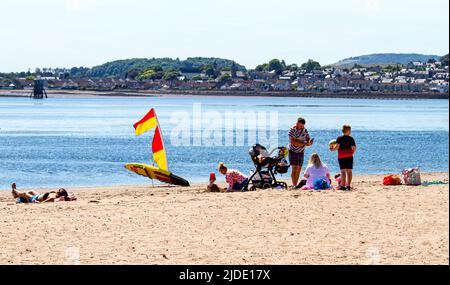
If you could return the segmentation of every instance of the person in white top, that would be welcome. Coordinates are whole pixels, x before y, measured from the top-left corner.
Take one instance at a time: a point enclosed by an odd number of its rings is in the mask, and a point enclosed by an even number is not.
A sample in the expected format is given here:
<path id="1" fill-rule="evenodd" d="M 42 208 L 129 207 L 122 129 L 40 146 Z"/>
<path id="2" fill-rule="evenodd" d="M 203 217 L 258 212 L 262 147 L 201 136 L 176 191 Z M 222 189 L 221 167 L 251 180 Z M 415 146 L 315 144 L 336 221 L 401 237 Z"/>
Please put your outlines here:
<path id="1" fill-rule="evenodd" d="M 304 176 L 307 180 L 306 185 L 301 189 L 304 190 L 310 190 L 314 189 L 314 182 L 318 179 L 323 178 L 327 178 L 331 184 L 330 172 L 329 169 L 326 164 L 323 163 L 319 155 L 315 153 L 313 153 L 309 161 L 309 165 L 305 171 Z"/>

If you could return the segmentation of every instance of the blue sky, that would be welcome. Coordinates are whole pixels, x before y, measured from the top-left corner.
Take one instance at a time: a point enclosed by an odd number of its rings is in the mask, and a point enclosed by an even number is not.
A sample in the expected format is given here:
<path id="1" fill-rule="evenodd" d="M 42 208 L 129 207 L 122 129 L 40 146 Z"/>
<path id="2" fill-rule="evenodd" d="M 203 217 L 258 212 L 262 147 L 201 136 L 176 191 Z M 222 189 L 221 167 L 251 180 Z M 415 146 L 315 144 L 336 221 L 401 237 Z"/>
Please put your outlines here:
<path id="1" fill-rule="evenodd" d="M 183 59 L 192 56 L 222 57 L 236 60 L 250 68 L 274 58 L 283 58 L 289 63 L 301 63 L 312 57 L 324 64 L 330 64 L 347 57 L 380 52 L 413 52 L 442 55 L 448 53 L 449 41 L 449 0 L 443 0 L 276 0 L 66 0 L 1 0 L 0 5 L 0 71 L 19 71 L 41 67 L 52 67 L 93 66 L 117 59 L 141 57 L 170 57 Z"/>

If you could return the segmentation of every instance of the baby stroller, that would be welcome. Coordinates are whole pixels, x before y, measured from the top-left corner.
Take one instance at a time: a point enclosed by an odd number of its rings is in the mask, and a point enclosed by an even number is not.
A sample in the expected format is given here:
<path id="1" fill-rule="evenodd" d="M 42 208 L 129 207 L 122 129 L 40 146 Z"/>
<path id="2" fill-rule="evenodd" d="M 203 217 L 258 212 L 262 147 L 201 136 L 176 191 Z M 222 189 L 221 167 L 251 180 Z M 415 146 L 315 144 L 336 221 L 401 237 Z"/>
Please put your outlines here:
<path id="1" fill-rule="evenodd" d="M 290 166 L 286 160 L 287 149 L 284 147 L 275 148 L 270 154 L 265 147 L 259 144 L 255 144 L 249 151 L 250 156 L 256 168 L 255 172 L 251 176 L 248 180 L 248 184 L 244 187 L 244 191 L 249 191 L 250 184 L 251 186 L 250 191 L 256 191 L 256 189 L 282 188 L 287 189 L 288 185 L 283 182 L 278 182 L 275 176 L 277 174 L 285 174 L 289 171 Z"/>

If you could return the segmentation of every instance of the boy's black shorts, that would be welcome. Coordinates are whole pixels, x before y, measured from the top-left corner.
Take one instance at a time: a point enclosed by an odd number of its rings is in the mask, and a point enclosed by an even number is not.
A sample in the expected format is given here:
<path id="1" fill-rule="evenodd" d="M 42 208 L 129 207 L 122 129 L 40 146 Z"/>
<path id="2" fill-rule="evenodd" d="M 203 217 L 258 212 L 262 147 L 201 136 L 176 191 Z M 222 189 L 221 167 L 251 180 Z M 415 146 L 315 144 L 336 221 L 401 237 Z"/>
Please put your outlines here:
<path id="1" fill-rule="evenodd" d="M 345 158 L 339 159 L 340 170 L 353 170 L 354 162 L 354 158 L 352 157 L 347 157 L 349 158 Z"/>

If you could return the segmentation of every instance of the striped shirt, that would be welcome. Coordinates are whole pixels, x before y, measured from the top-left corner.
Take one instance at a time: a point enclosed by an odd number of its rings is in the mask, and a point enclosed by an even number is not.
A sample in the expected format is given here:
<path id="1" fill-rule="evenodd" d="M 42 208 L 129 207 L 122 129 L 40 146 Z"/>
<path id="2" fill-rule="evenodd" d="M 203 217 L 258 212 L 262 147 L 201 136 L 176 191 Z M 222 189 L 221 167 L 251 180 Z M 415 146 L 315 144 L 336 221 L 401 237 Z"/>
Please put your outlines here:
<path id="1" fill-rule="evenodd" d="M 307 129 L 297 129 L 295 125 L 290 129 L 289 134 L 289 138 L 299 139 L 302 143 L 308 143 L 311 139 Z M 299 147 L 294 145 L 290 144 L 289 149 L 290 152 L 299 153 L 304 153 L 306 147 L 304 146 Z"/>

